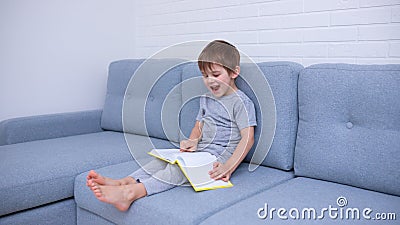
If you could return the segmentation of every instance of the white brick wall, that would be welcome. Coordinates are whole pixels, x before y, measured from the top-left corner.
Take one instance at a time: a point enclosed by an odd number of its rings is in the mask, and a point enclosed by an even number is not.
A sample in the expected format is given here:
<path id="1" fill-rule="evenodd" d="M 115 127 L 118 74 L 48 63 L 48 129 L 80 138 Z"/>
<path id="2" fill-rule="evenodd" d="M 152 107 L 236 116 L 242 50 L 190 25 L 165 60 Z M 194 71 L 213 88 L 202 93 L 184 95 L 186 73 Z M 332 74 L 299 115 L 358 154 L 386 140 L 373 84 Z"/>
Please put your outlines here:
<path id="1" fill-rule="evenodd" d="M 400 0 L 231 0 L 225 1 L 205 0 L 201 1 L 193 0 L 151 0 L 136 3 L 135 51 L 135 57 L 147 57 L 167 46 L 185 41 L 200 40 L 225 39 L 237 45 L 239 49 L 257 61 L 267 61 L 286 60 L 298 62 L 306 66 L 311 64 L 327 62 L 359 63 L 364 64 L 400 63 Z"/>

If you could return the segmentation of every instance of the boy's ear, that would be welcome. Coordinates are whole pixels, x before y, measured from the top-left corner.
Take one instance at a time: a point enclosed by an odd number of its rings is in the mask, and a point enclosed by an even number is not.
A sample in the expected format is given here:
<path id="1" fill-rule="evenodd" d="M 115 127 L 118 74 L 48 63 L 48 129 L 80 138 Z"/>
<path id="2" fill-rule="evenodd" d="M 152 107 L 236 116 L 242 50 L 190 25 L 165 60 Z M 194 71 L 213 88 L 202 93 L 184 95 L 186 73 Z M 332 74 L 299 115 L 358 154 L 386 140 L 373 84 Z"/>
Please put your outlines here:
<path id="1" fill-rule="evenodd" d="M 240 67 L 238 66 L 236 66 L 234 71 L 233 72 L 232 74 L 231 72 L 231 78 L 235 79 L 236 78 L 237 78 L 240 73 Z"/>

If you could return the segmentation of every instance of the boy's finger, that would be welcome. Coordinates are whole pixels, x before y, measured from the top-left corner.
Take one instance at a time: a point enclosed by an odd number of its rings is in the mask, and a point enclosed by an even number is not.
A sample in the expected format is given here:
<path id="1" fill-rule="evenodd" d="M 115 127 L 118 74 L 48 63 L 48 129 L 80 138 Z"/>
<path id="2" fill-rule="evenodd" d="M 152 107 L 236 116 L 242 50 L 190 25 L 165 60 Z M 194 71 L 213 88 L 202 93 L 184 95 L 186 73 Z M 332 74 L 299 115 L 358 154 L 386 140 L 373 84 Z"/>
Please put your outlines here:
<path id="1" fill-rule="evenodd" d="M 226 175 L 223 179 L 223 181 L 228 182 L 230 178 L 230 176 L 231 175 L 227 174 Z"/>
<path id="2" fill-rule="evenodd" d="M 216 180 L 220 179 L 220 175 L 216 174 L 214 174 L 210 177 L 215 180 Z"/>
<path id="3" fill-rule="evenodd" d="M 191 148 L 180 148 L 180 151 L 183 152 L 192 152 L 195 151 Z"/>
<path id="4" fill-rule="evenodd" d="M 213 173 L 215 173 L 215 168 L 213 169 L 208 172 L 211 177 Z"/>
<path id="5" fill-rule="evenodd" d="M 217 168 L 218 167 L 220 163 L 218 162 L 214 162 L 213 164 L 213 168 Z"/>
<path id="6" fill-rule="evenodd" d="M 217 172 L 219 172 L 218 168 L 214 168 L 213 170 L 209 171 L 209 174 L 211 178 L 212 178 L 216 177 L 219 173 Z"/>
<path id="7" fill-rule="evenodd" d="M 214 177 L 215 180 L 219 180 L 223 179 L 224 175 L 222 173 Z"/>
<path id="8" fill-rule="evenodd" d="M 181 149 L 186 149 L 187 147 L 188 146 L 184 143 L 181 143 L 180 146 Z"/>
<path id="9" fill-rule="evenodd" d="M 223 179 L 221 178 L 226 177 L 227 172 L 225 171 L 222 172 L 221 171 L 218 177 L 218 179 Z"/>

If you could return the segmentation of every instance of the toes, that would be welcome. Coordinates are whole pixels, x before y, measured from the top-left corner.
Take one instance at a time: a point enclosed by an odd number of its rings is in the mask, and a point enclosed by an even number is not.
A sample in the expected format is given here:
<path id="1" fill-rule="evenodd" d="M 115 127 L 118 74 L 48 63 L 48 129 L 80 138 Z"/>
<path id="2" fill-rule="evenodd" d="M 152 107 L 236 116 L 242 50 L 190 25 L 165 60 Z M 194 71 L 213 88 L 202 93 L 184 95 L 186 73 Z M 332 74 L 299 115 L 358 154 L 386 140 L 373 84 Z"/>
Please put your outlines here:
<path id="1" fill-rule="evenodd" d="M 96 187 L 97 186 L 92 186 L 89 188 L 93 191 L 97 190 Z"/>
<path id="2" fill-rule="evenodd" d="M 103 197 L 103 192 L 102 194 L 101 188 L 97 187 L 99 186 L 94 186 L 94 190 L 93 191 L 95 195 L 95 196 L 99 198 L 99 197 Z"/>
<path id="3" fill-rule="evenodd" d="M 90 187 L 92 186 L 92 181 L 90 180 L 89 179 L 86 183 L 87 186 Z"/>
<path id="4" fill-rule="evenodd" d="M 88 177 L 92 178 L 96 178 L 98 175 L 94 170 L 90 170 L 88 174 Z"/>
<path id="5" fill-rule="evenodd" d="M 95 185 L 93 186 L 91 187 L 93 188 L 91 188 L 93 192 L 97 197 L 102 196 L 101 188 Z"/>
<path id="6" fill-rule="evenodd" d="M 102 193 L 98 192 L 99 193 L 94 193 L 97 198 L 99 198 L 103 197 Z"/>
<path id="7" fill-rule="evenodd" d="M 93 178 L 93 182 L 98 183 L 102 183 L 100 179 L 98 178 Z"/>
<path id="8" fill-rule="evenodd" d="M 102 196 L 102 192 L 99 190 L 95 190 L 94 193 L 96 196 Z"/>
<path id="9" fill-rule="evenodd" d="M 99 190 L 99 187 L 97 183 L 91 180 L 88 181 L 88 186 L 92 191 Z"/>
<path id="10" fill-rule="evenodd" d="M 91 187 L 92 190 L 95 191 L 101 189 L 96 185 L 94 183 Z"/>
<path id="11" fill-rule="evenodd" d="M 88 180 L 87 182 L 87 186 L 92 187 L 94 187 L 92 186 L 96 184 L 92 181 L 94 180 Z"/>

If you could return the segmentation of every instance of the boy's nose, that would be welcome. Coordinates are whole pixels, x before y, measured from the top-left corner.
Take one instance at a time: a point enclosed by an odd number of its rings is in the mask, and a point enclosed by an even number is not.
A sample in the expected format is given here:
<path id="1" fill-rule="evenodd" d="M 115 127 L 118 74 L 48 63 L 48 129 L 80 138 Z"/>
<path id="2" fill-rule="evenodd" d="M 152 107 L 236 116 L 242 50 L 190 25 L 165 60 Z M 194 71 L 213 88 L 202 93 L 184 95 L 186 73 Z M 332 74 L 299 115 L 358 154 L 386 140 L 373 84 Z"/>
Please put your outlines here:
<path id="1" fill-rule="evenodd" d="M 210 85 L 211 84 L 216 82 L 216 79 L 212 77 L 207 77 L 207 81 Z"/>

